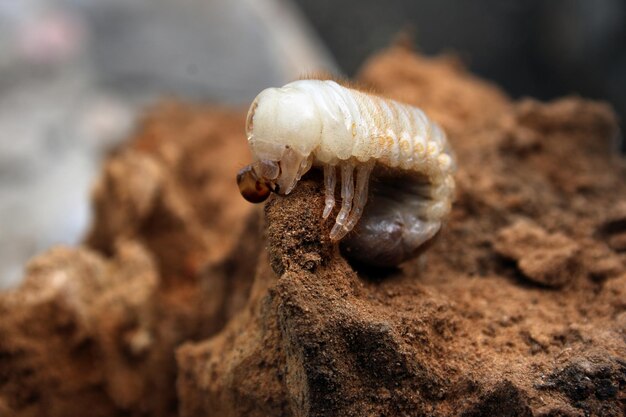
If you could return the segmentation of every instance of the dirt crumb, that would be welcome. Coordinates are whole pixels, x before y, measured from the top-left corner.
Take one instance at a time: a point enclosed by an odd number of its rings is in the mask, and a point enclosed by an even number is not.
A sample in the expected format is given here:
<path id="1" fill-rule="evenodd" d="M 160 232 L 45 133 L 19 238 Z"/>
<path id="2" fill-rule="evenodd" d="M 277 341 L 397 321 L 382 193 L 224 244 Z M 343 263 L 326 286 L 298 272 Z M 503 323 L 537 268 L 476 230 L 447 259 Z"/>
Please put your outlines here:
<path id="1" fill-rule="evenodd" d="M 496 237 L 494 246 L 497 253 L 516 262 L 517 266 L 525 277 L 533 282 L 550 287 L 560 287 L 572 281 L 575 277 L 577 266 L 576 262 L 580 248 L 575 242 L 564 235 L 559 233 L 550 234 L 540 227 L 527 220 L 519 220 L 515 223 L 499 231 Z"/>

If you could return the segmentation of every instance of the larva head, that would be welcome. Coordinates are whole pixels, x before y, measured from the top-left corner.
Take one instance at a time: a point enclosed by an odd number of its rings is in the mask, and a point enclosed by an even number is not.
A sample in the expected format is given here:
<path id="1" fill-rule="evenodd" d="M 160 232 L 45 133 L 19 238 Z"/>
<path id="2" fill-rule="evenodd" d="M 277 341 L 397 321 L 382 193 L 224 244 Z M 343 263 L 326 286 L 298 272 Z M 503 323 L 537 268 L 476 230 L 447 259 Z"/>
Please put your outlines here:
<path id="1" fill-rule="evenodd" d="M 252 169 L 258 175 L 260 180 L 273 184 L 273 190 L 281 194 L 286 194 L 291 191 L 299 178 L 310 167 L 311 153 L 319 145 L 322 127 L 321 119 L 314 101 L 306 91 L 288 85 L 281 88 L 272 88 L 264 90 L 257 96 L 249 110 L 246 123 L 246 131 L 249 143 L 255 162 Z M 278 176 L 274 178 L 268 178 L 260 167 L 271 163 L 278 164 Z M 255 164 L 260 164 L 258 169 Z"/>
<path id="2" fill-rule="evenodd" d="M 267 163 L 258 162 L 254 164 L 249 165 L 240 170 L 237 176 L 237 182 L 240 192 L 245 199 L 252 203 L 259 203 L 265 201 L 269 196 L 271 191 L 275 191 L 275 185 L 271 178 L 277 178 L 279 171 L 278 164 L 273 162 Z"/>

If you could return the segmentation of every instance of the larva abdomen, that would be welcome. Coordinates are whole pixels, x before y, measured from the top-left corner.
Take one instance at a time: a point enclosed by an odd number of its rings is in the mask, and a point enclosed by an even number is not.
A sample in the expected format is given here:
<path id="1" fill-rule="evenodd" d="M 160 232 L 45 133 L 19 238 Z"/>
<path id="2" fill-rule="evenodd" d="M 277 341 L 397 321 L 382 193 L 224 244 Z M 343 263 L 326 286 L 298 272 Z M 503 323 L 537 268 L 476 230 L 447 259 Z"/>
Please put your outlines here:
<path id="1" fill-rule="evenodd" d="M 355 92 L 354 99 L 361 109 L 360 119 L 363 124 L 371 124 L 365 128 L 365 135 L 359 135 L 359 139 L 355 144 L 354 154 L 358 158 L 365 158 L 373 156 L 381 163 L 391 167 L 400 167 L 410 170 L 423 154 L 426 148 L 426 141 L 429 135 L 430 127 L 430 122 L 420 110 L 400 105 L 396 102 L 382 99 L 378 97 Z"/>
<path id="2" fill-rule="evenodd" d="M 335 204 L 335 185 L 338 178 L 341 183 L 341 206 L 330 235 L 332 240 L 340 240 L 361 222 L 358 233 L 353 233 L 348 240 L 357 251 L 356 257 L 377 264 L 395 264 L 412 256 L 420 245 L 429 240 L 439 231 L 442 221 L 449 211 L 454 187 L 454 159 L 443 130 L 420 110 L 415 107 L 343 87 L 333 81 L 300 80 L 278 89 L 265 89 L 252 104 L 246 123 L 249 143 L 256 160 L 238 176 L 242 194 L 255 197 L 258 192 L 274 191 L 281 194 L 288 194 L 303 174 L 313 165 L 324 168 L 326 205 L 321 217 L 328 218 Z M 372 171 L 379 181 L 370 194 L 368 185 Z M 255 184 L 258 191 L 250 190 L 250 184 Z M 373 202 L 365 208 L 368 198 Z"/>

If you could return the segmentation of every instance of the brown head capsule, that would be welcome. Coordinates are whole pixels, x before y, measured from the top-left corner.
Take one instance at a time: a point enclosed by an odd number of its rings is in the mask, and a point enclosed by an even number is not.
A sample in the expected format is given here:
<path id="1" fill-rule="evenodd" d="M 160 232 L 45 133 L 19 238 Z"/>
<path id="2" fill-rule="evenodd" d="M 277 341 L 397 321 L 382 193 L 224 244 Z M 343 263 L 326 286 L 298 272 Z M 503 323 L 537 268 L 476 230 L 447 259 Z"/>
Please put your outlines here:
<path id="1" fill-rule="evenodd" d="M 252 203 L 260 203 L 266 200 L 269 196 L 271 192 L 278 192 L 278 185 L 273 181 L 280 175 L 280 168 L 277 162 L 266 160 L 262 160 L 256 162 L 241 169 L 237 175 L 237 182 L 241 195 L 248 201 Z"/>

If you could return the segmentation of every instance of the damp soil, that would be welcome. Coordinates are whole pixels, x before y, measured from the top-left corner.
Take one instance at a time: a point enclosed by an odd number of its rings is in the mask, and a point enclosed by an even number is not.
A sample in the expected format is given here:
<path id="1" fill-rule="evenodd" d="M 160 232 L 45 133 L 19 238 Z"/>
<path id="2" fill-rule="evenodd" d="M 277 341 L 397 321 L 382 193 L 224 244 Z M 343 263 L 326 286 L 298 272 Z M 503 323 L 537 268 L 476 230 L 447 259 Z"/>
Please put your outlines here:
<path id="1" fill-rule="evenodd" d="M 90 235 L 80 248 L 55 248 L 30 261 L 23 286 L 0 294 L 0 416 L 477 416 L 622 416 L 626 414 L 626 164 L 616 149 L 620 129 L 609 106 L 573 96 L 545 104 L 531 99 L 512 101 L 499 88 L 469 74 L 454 57 L 425 58 L 399 45 L 371 58 L 358 75 L 358 80 L 386 96 L 419 106 L 445 128 L 458 159 L 456 202 L 446 227 L 422 255 L 395 268 L 373 268 L 349 262 L 328 238 L 330 223 L 322 220 L 323 194 L 319 175 L 308 176 L 288 197 L 271 197 L 265 205 L 252 206 L 239 197 L 234 178 L 238 169 L 250 160 L 243 132 L 246 111 L 168 102 L 151 110 L 129 143 L 109 157 L 94 192 L 95 220 Z"/>

